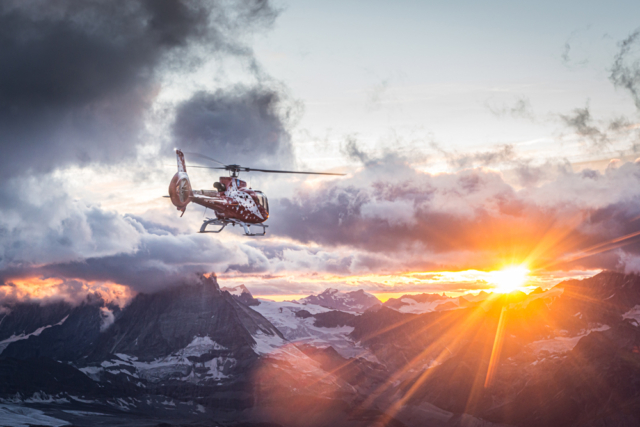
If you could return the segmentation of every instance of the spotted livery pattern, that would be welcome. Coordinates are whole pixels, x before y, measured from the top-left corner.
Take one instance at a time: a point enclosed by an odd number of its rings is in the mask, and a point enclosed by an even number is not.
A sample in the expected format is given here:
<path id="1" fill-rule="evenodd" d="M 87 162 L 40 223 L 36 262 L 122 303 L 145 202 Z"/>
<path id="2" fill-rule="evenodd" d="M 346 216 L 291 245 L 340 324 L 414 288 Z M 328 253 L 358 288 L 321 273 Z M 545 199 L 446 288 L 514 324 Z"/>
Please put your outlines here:
<path id="1" fill-rule="evenodd" d="M 188 204 L 192 202 L 210 209 L 215 212 L 217 218 L 222 220 L 233 219 L 252 224 L 262 223 L 268 219 L 269 215 L 267 198 L 263 193 L 247 188 L 246 182 L 234 177 L 220 177 L 220 184 L 217 190 L 192 190 L 187 172 L 183 154 L 180 150 L 176 150 L 178 161 L 178 171 L 173 177 L 169 186 L 169 197 L 178 210 L 184 212 Z"/>

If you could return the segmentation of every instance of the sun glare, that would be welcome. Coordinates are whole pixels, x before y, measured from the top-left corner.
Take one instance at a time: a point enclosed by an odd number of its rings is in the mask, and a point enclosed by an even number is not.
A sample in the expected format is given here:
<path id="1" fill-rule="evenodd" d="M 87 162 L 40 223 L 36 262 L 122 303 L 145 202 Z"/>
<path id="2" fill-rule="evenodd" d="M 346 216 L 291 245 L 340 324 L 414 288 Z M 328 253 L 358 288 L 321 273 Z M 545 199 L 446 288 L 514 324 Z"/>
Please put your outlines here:
<path id="1" fill-rule="evenodd" d="M 522 266 L 517 266 L 513 267 L 509 267 L 498 271 L 491 272 L 490 277 L 490 283 L 495 286 L 495 291 L 501 293 L 509 293 L 521 289 L 528 279 L 529 270 Z"/>

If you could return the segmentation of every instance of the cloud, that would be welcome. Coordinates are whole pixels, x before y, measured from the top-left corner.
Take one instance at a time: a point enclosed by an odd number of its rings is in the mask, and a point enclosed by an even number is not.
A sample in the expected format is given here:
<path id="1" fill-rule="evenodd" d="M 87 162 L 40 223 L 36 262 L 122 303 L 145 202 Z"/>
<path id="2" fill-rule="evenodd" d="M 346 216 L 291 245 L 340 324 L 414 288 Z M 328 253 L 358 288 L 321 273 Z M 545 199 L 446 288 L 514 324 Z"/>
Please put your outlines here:
<path id="1" fill-rule="evenodd" d="M 178 105 L 173 130 L 174 144 L 188 151 L 197 152 L 214 158 L 226 164 L 236 163 L 256 167 L 285 167 L 293 164 L 294 156 L 289 127 L 296 114 L 296 104 L 289 101 L 283 91 L 263 86 L 252 87 L 236 86 L 229 89 L 207 92 L 203 91 L 195 93 L 191 98 Z"/>
<path id="2" fill-rule="evenodd" d="M 48 304 L 63 301 L 76 305 L 93 298 L 99 298 L 107 302 L 122 306 L 126 305 L 136 293 L 127 287 L 110 282 L 84 282 L 79 280 L 66 278 L 27 277 L 10 280 L 0 283 L 0 304 L 5 304 L 9 306 L 18 301 L 29 301 L 41 304 Z"/>
<path id="3" fill-rule="evenodd" d="M 595 126 L 588 104 L 583 108 L 575 108 L 572 113 L 568 115 L 560 115 L 560 117 L 564 123 L 575 131 L 577 135 L 584 137 L 589 140 L 593 148 L 601 148 L 610 144 L 610 140 L 606 132 L 602 131 Z M 618 123 L 614 122 L 614 126 Z"/>
<path id="4" fill-rule="evenodd" d="M 118 253 L 130 253 L 139 245 L 139 233 L 134 222 L 114 212 L 103 210 L 100 206 L 73 199 L 67 193 L 63 181 L 50 177 L 44 180 L 35 177 L 9 180 L 7 185 L 0 189 L 1 208 L 0 223 L 0 270 L 22 265 L 31 265 L 82 260 L 88 257 L 106 256 Z"/>
<path id="5" fill-rule="evenodd" d="M 572 31 L 564 45 L 563 50 L 561 54 L 561 58 L 564 65 L 570 68 L 582 68 L 588 65 L 593 55 L 593 50 L 602 43 L 602 39 L 607 37 L 598 37 L 592 29 L 592 25 L 587 25 L 586 27 L 577 29 Z"/>
<path id="6" fill-rule="evenodd" d="M 109 1 L 60 1 L 43 3 L 29 0 L 3 2 L 0 6 L 0 124 L 0 176 L 4 183 L 0 193 L 0 294 L 21 298 L 48 289 L 68 300 L 99 287 L 125 286 L 134 291 L 151 291 L 186 280 L 195 273 L 227 269 L 229 264 L 240 265 L 259 260 L 262 254 L 250 247 L 235 248 L 204 236 L 181 235 L 175 228 L 160 225 L 144 216 L 124 215 L 73 197 L 55 171 L 77 166 L 108 166 L 134 159 L 139 148 L 145 146 L 146 128 L 165 75 L 190 73 L 211 56 L 238 58 L 259 80 L 265 77 L 248 43 L 248 36 L 271 26 L 279 13 L 269 1 L 217 2 L 194 2 L 174 0 L 150 0 L 115 4 Z M 282 90 L 238 87 L 232 90 L 197 94 L 178 107 L 178 131 L 200 133 L 206 143 L 206 129 L 196 127 L 217 124 L 225 141 L 245 142 L 244 154 L 248 156 L 250 140 L 263 159 L 293 156 L 284 117 L 291 112 L 284 107 Z M 217 106 L 218 122 L 211 120 Z"/>
<path id="7" fill-rule="evenodd" d="M 620 51 L 616 54 L 609 78 L 616 87 L 620 87 L 626 89 L 631 95 L 635 103 L 636 108 L 640 109 L 640 45 L 639 41 L 640 35 L 640 30 L 636 30 L 619 44 Z"/>
<path id="8" fill-rule="evenodd" d="M 540 268 L 636 268 L 640 248 L 632 237 L 621 247 L 613 240 L 640 231 L 639 164 L 621 162 L 602 172 L 587 170 L 576 172 L 566 165 L 536 165 L 521 159 L 513 145 L 505 144 L 474 152 L 453 151 L 434 145 L 454 171 L 435 175 L 415 169 L 414 160 L 389 151 L 378 157 L 361 149 L 354 135 L 347 137 L 342 153 L 362 166 L 349 177 L 322 181 L 300 188 L 295 197 L 271 200 L 270 240 L 219 240 L 209 235 L 183 234 L 175 227 L 159 224 L 151 214 L 123 215 L 89 202 L 75 200 L 52 171 L 76 165 L 112 165 L 134 155 L 144 142 L 145 129 L 165 72 L 191 73 L 209 54 L 239 57 L 258 82 L 190 94 L 169 113 L 172 144 L 222 160 L 257 167 L 285 168 L 296 162 L 290 133 L 301 108 L 282 87 L 265 77 L 246 40 L 248 34 L 271 26 L 278 12 L 267 2 L 204 3 L 156 0 L 115 6 L 112 2 L 4 2 L 0 8 L 0 108 L 1 176 L 5 185 L 0 190 L 0 295 L 16 298 L 52 295 L 72 299 L 90 292 L 149 292 L 195 279 L 197 273 L 214 271 L 232 277 L 278 277 L 292 290 L 302 286 L 292 282 L 290 273 L 344 276 L 366 274 L 494 268 L 507 261 L 531 258 Z M 612 136 L 635 126 L 623 118 L 614 119 L 607 128 L 597 124 L 587 105 L 561 117 L 564 123 L 596 146 L 606 145 Z M 622 43 L 611 81 L 637 95 L 637 66 L 631 55 L 637 35 Z M 533 118 L 530 101 L 522 96 L 512 104 L 488 107 L 497 116 Z M 500 173 L 487 167 L 512 166 L 524 188 L 516 188 Z M 384 82 L 372 93 L 371 104 L 375 109 L 389 82 Z M 371 280 L 370 289 L 388 289 Z"/>
<path id="9" fill-rule="evenodd" d="M 349 178 L 328 182 L 318 188 L 301 191 L 293 198 L 285 198 L 275 202 L 271 231 L 305 244 L 312 243 L 341 250 L 390 255 L 387 265 L 406 268 L 410 259 L 414 268 L 465 269 L 469 268 L 488 269 L 515 260 L 521 262 L 527 259 L 541 268 L 553 264 L 553 268 L 588 266 L 592 268 L 617 268 L 620 257 L 612 252 L 580 253 L 585 249 L 640 230 L 640 221 L 629 221 L 639 215 L 640 197 L 640 164 L 624 163 L 603 173 L 591 170 L 577 172 L 567 169 L 556 171 L 555 178 L 518 190 L 504 180 L 500 173 L 482 168 L 467 169 L 452 173 L 430 174 L 417 171 L 406 161 L 403 166 L 380 162 L 370 164 Z M 637 248 L 633 241 L 625 241 L 624 252 L 635 253 Z"/>
<path id="10" fill-rule="evenodd" d="M 342 148 L 342 152 L 349 160 L 356 161 L 364 165 L 365 165 L 371 161 L 371 157 L 365 151 L 361 149 L 358 143 L 356 135 L 347 135 L 345 144 Z"/>
<path id="11" fill-rule="evenodd" d="M 51 249 L 47 248 L 34 256 L 39 262 L 19 262 L 7 263 L 0 271 L 0 282 L 7 284 L 21 280 L 31 281 L 35 278 L 58 278 L 68 287 L 70 283 L 87 285 L 87 289 L 80 287 L 77 293 L 91 289 L 90 283 L 112 283 L 125 286 L 134 292 L 151 292 L 168 287 L 195 280 L 197 274 L 227 270 L 230 265 L 242 266 L 253 265 L 265 257 L 259 250 L 250 246 L 221 242 L 208 235 L 198 234 L 159 234 L 148 231 L 143 224 L 130 217 L 121 217 L 135 232 L 135 245 L 127 251 L 116 251 L 112 253 L 98 254 L 89 252 L 70 257 L 45 258 Z M 74 293 L 67 290 L 58 290 L 59 295 L 70 295 Z M 151 225 L 150 231 L 160 229 L 159 225 Z M 146 220 L 147 227 L 153 222 Z"/>
<path id="12" fill-rule="evenodd" d="M 582 138 L 588 142 L 587 149 L 592 152 L 600 154 L 603 149 L 615 149 L 616 147 L 621 156 L 625 153 L 636 153 L 640 150 L 639 141 L 638 126 L 631 120 L 623 116 L 615 117 L 606 121 L 601 119 L 598 123 L 593 117 L 588 103 L 584 108 L 576 108 L 569 114 L 560 114 L 559 116 L 563 123 L 574 131 L 576 135 Z M 622 150 L 621 142 L 625 142 L 629 144 L 628 148 Z"/>
<path id="13" fill-rule="evenodd" d="M 390 79 L 384 79 L 373 86 L 367 94 L 367 98 L 365 106 L 366 111 L 371 112 L 376 111 L 380 109 L 390 86 Z"/>
<path id="14" fill-rule="evenodd" d="M 507 144 L 499 145 L 489 150 L 473 152 L 469 152 L 447 151 L 438 144 L 433 141 L 430 145 L 435 150 L 442 154 L 445 160 L 452 168 L 457 169 L 481 166 L 488 167 L 508 163 L 513 163 L 519 159 L 512 144 Z"/>
<path id="15" fill-rule="evenodd" d="M 115 319 L 115 317 L 112 310 L 111 310 L 107 307 L 105 306 L 100 308 L 101 324 L 100 328 L 100 332 L 104 332 L 105 331 L 114 323 Z"/>
<path id="16" fill-rule="evenodd" d="M 252 51 L 242 42 L 244 34 L 271 24 L 277 13 L 268 2 L 204 3 L 169 0 L 150 0 L 121 4 L 105 1 L 78 2 L 74 1 L 39 2 L 33 1 L 7 1 L 0 6 L 0 106 L 0 137 L 3 153 L 0 162 L 0 177 L 5 178 L 19 174 L 44 173 L 71 165 L 86 165 L 97 162 L 113 163 L 135 154 L 144 130 L 144 120 L 158 93 L 161 73 L 165 68 L 188 69 L 198 62 L 199 54 L 221 53 L 246 57 L 253 62 Z"/>
<path id="17" fill-rule="evenodd" d="M 515 100 L 515 102 L 511 105 L 504 103 L 500 105 L 487 101 L 485 105 L 493 115 L 500 118 L 509 117 L 534 120 L 535 116 L 530 101 L 527 97 L 521 96 Z"/>
<path id="18" fill-rule="evenodd" d="M 184 234 L 158 224 L 148 215 L 122 216 L 106 211 L 97 216 L 85 215 L 90 229 L 94 217 L 126 224 L 126 233 L 118 239 L 123 247 L 76 247 L 52 256 L 49 252 L 58 250 L 55 245 L 36 248 L 31 259 L 25 250 L 20 257 L 13 255 L 0 271 L 0 279 L 6 295 L 25 296 L 34 282 L 42 292 L 49 286 L 60 297 L 71 300 L 99 288 L 108 290 L 114 283 L 132 292 L 149 292 L 194 280 L 197 273 L 215 272 L 230 280 L 247 280 L 259 293 L 296 292 L 336 285 L 341 277 L 429 271 L 493 270 L 507 263 L 528 261 L 531 267 L 549 271 L 604 268 L 617 269 L 632 268 L 640 255 L 640 243 L 632 238 L 617 242 L 617 238 L 640 232 L 640 163 L 620 163 L 604 171 L 560 169 L 536 185 L 518 190 L 508 183 L 499 172 L 478 168 L 447 173 L 431 174 L 415 170 L 407 160 L 388 154 L 385 158 L 374 158 L 350 177 L 331 180 L 315 187 L 304 187 L 295 198 L 272 200 L 271 240 L 221 241 L 211 236 L 194 233 Z M 371 277 L 367 289 L 389 290 L 386 283 Z M 450 282 L 448 289 L 469 285 Z M 53 230 L 65 227 L 47 225 Z"/>

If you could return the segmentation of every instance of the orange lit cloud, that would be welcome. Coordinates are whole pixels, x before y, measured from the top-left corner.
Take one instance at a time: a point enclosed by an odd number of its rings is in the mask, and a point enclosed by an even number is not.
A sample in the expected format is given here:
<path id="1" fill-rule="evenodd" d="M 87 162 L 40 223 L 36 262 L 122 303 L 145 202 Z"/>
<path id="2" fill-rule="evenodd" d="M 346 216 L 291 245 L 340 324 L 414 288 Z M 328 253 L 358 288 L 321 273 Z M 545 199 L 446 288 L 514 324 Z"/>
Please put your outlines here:
<path id="1" fill-rule="evenodd" d="M 107 302 L 112 302 L 122 306 L 135 296 L 135 292 L 126 286 L 108 282 L 85 282 L 55 278 L 31 277 L 11 280 L 0 286 L 0 302 L 7 301 L 25 300 L 45 302 L 63 300 L 76 304 L 81 302 L 87 295 L 92 294 L 98 295 Z"/>

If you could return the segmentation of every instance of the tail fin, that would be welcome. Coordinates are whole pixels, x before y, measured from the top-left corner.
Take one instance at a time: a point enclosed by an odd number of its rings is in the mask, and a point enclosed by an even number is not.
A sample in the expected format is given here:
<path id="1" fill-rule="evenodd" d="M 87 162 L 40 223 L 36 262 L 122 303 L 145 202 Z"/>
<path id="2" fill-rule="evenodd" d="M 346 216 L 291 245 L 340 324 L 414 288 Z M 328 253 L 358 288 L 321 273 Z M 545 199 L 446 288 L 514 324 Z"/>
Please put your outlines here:
<path id="1" fill-rule="evenodd" d="M 186 167 L 183 153 L 178 149 L 176 149 L 178 171 L 171 180 L 168 191 L 172 202 L 183 214 L 188 204 L 190 203 L 192 195 L 192 191 L 189 178 L 186 172 Z"/>
<path id="2" fill-rule="evenodd" d="M 177 157 L 177 162 L 178 172 L 185 172 L 186 174 L 186 166 L 183 152 L 179 149 L 175 149 L 175 150 Z"/>

